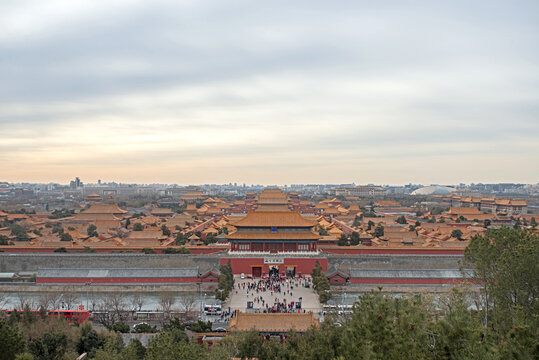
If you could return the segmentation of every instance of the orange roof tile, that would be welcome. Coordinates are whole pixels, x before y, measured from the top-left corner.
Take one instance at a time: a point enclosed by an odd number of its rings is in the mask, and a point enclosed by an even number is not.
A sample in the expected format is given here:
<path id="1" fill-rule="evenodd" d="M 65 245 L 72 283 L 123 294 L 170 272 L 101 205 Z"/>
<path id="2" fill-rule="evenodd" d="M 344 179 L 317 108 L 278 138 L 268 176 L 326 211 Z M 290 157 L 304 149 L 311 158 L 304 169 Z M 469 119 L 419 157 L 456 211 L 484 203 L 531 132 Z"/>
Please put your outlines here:
<path id="1" fill-rule="evenodd" d="M 83 211 L 82 212 L 82 213 L 89 214 L 125 214 L 128 212 L 125 210 L 123 210 L 119 208 L 117 204 L 101 204 L 93 203 L 89 208 Z"/>
<path id="2" fill-rule="evenodd" d="M 280 333 L 292 330 L 299 332 L 306 332 L 310 327 L 319 325 L 318 319 L 315 319 L 312 312 L 306 313 L 245 313 L 237 312 L 235 317 L 231 319 L 228 329 L 230 331 L 248 331 L 254 329 L 260 332 L 278 332 Z"/>
<path id="3" fill-rule="evenodd" d="M 237 231 L 233 233 L 228 235 L 227 238 L 233 240 L 249 240 L 253 239 L 262 240 L 289 240 L 314 240 L 320 238 L 320 236 L 312 232 L 308 231 L 278 231 L 274 232 L 268 231 Z"/>
<path id="4" fill-rule="evenodd" d="M 231 223 L 231 225 L 238 227 L 312 227 L 316 225 L 316 222 L 305 218 L 297 211 L 281 212 L 253 211 L 255 212 L 250 212 L 242 219 Z"/>

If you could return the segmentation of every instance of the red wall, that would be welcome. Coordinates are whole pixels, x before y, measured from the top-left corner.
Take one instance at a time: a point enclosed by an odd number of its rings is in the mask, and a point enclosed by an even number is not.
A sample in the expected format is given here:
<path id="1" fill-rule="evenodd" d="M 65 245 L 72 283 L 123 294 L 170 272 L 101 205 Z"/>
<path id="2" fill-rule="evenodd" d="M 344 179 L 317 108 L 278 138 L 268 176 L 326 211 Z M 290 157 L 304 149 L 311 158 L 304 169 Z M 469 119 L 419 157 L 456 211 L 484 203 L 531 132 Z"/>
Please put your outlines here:
<path id="1" fill-rule="evenodd" d="M 262 266 L 262 272 L 268 274 L 270 265 L 264 264 L 264 258 L 220 258 L 220 264 L 225 264 L 230 260 L 232 268 L 234 274 L 239 274 L 243 273 L 247 275 L 252 273 L 252 266 Z M 310 274 L 316 263 L 317 260 L 324 271 L 327 271 L 327 258 L 288 258 L 284 257 L 284 264 L 279 264 L 279 271 L 282 272 L 286 271 L 286 266 L 296 265 L 296 274 L 300 273 L 304 274 Z"/>

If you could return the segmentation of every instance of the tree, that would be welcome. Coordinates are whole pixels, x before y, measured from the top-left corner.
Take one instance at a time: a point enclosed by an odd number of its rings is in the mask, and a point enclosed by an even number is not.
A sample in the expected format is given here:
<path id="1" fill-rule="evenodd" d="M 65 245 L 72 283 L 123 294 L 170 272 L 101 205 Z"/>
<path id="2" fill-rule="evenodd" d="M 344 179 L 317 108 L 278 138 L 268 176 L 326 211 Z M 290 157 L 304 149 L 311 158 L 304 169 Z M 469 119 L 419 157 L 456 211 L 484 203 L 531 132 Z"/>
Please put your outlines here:
<path id="1" fill-rule="evenodd" d="M 539 327 L 539 320 L 536 316 L 539 312 L 539 261 L 539 235 L 531 231 L 508 228 L 497 229 L 488 229 L 484 235 L 477 235 L 473 237 L 465 251 L 465 260 L 474 264 L 473 279 L 481 285 L 481 310 L 484 327 L 493 329 L 498 339 L 505 338 L 506 334 L 517 325 L 524 327 L 529 326 L 536 331 Z"/>
<path id="2" fill-rule="evenodd" d="M 240 333 L 237 340 L 238 358 L 244 359 L 259 358 L 263 344 L 264 339 L 259 335 L 258 331 L 252 329 L 251 331 Z"/>
<path id="3" fill-rule="evenodd" d="M 367 231 L 370 231 L 373 226 L 375 226 L 374 222 L 371 220 L 369 220 L 368 223 Z"/>
<path id="4" fill-rule="evenodd" d="M 146 349 L 145 360 L 175 360 L 179 359 L 186 360 L 203 360 L 207 358 L 207 354 L 205 349 L 197 344 L 186 342 L 186 337 L 184 332 L 179 330 L 170 331 L 164 332 L 150 340 Z M 175 335 L 183 332 L 183 336 Z"/>
<path id="5" fill-rule="evenodd" d="M 8 245 L 9 243 L 9 239 L 8 237 L 4 235 L 0 235 L 0 245 Z"/>
<path id="6" fill-rule="evenodd" d="M 15 359 L 16 355 L 21 353 L 24 351 L 25 343 L 23 337 L 18 330 L 17 326 L 11 327 L 5 319 L 0 318 L 0 360 L 11 360 Z"/>
<path id="7" fill-rule="evenodd" d="M 170 316 L 171 309 L 175 302 L 175 297 L 173 293 L 171 292 L 161 292 L 159 302 L 161 311 L 168 317 Z"/>
<path id="8" fill-rule="evenodd" d="M 405 216 L 402 215 L 400 216 L 395 220 L 397 222 L 395 223 L 402 224 L 406 224 L 407 222 L 407 221 L 405 217 Z"/>
<path id="9" fill-rule="evenodd" d="M 155 326 L 152 326 L 146 323 L 139 323 L 141 324 L 137 324 L 134 328 L 133 333 L 157 333 L 159 332 Z"/>
<path id="10" fill-rule="evenodd" d="M 71 235 L 67 233 L 62 233 L 60 237 L 60 241 L 70 242 L 74 240 L 73 239 Z"/>
<path id="11" fill-rule="evenodd" d="M 182 310 L 187 314 L 191 313 L 195 308 L 197 301 L 197 297 L 195 293 L 185 293 L 187 294 L 183 295 L 179 298 L 179 301 L 182 307 Z"/>
<path id="12" fill-rule="evenodd" d="M 311 274 L 314 289 L 315 289 L 319 297 L 320 303 L 326 303 L 331 297 L 330 284 L 328 279 L 326 275 L 323 271 L 321 266 L 317 260 L 315 266 L 312 271 Z"/>
<path id="13" fill-rule="evenodd" d="M 94 357 L 92 356 L 98 348 L 102 347 L 104 340 L 92 327 L 91 323 L 84 323 L 81 327 L 81 335 L 76 346 L 77 350 L 79 354 L 85 353 L 89 354 L 89 357 Z"/>
<path id="14" fill-rule="evenodd" d="M 492 220 L 486 219 L 484 221 L 484 227 L 487 228 L 491 225 L 491 221 Z"/>
<path id="15" fill-rule="evenodd" d="M 234 280 L 232 268 L 230 260 L 228 260 L 227 264 L 220 265 L 220 272 L 218 280 L 218 287 L 216 291 L 216 298 L 224 301 L 228 297 L 229 293 L 234 287 Z"/>
<path id="16" fill-rule="evenodd" d="M 145 301 L 144 302 L 144 297 L 141 292 L 136 292 L 131 299 L 131 307 L 133 312 L 140 311 L 141 311 Z"/>
<path id="17" fill-rule="evenodd" d="M 361 226 L 361 220 L 359 216 L 357 215 L 356 215 L 353 222 L 352 226 L 354 227 L 358 227 Z"/>
<path id="18" fill-rule="evenodd" d="M 68 252 L 66 248 L 64 247 L 61 247 L 54 249 L 53 252 L 62 253 L 66 253 Z"/>
<path id="19" fill-rule="evenodd" d="M 15 236 L 19 241 L 29 241 L 30 239 L 28 235 L 27 234 L 26 229 L 22 226 L 18 224 L 11 224 L 9 228 L 11 232 L 11 235 Z"/>
<path id="20" fill-rule="evenodd" d="M 133 225 L 133 231 L 143 231 L 143 225 L 140 223 L 138 222 Z"/>
<path id="21" fill-rule="evenodd" d="M 209 233 L 205 236 L 204 241 L 205 245 L 206 245 L 218 242 L 217 241 L 217 239 L 213 233 Z"/>
<path id="22" fill-rule="evenodd" d="M 176 234 L 176 238 L 175 243 L 177 245 L 184 245 L 186 243 L 187 239 L 181 231 L 180 231 Z"/>
<path id="23" fill-rule="evenodd" d="M 462 235 L 462 231 L 458 229 L 456 229 L 451 232 L 451 237 L 455 238 L 459 240 L 461 240 Z"/>
<path id="24" fill-rule="evenodd" d="M 337 243 L 338 246 L 349 246 L 349 244 L 347 236 L 344 234 L 342 234 L 339 239 Z"/>
<path id="25" fill-rule="evenodd" d="M 59 360 L 63 359 L 67 349 L 68 342 L 67 335 L 63 332 L 59 332 L 55 333 L 44 333 L 41 339 L 32 339 L 28 344 L 28 349 L 31 354 L 38 360 Z"/>
<path id="26" fill-rule="evenodd" d="M 373 235 L 375 237 L 380 237 L 384 236 L 384 226 L 382 224 L 378 224 L 374 230 Z"/>
<path id="27" fill-rule="evenodd" d="M 353 246 L 355 246 L 359 244 L 360 242 L 360 237 L 358 232 L 354 231 L 350 234 L 350 244 Z"/>
<path id="28" fill-rule="evenodd" d="M 97 229 L 96 225 L 92 224 L 90 224 L 87 229 L 87 232 L 88 236 L 93 237 L 98 237 Z"/>
<path id="29" fill-rule="evenodd" d="M 162 234 L 165 236 L 170 236 L 171 234 L 170 230 L 168 228 L 164 223 L 161 227 Z"/>
<path id="30" fill-rule="evenodd" d="M 120 322 L 113 324 L 110 328 L 110 330 L 121 333 L 129 333 L 130 331 L 130 327 L 128 324 L 121 322 Z"/>

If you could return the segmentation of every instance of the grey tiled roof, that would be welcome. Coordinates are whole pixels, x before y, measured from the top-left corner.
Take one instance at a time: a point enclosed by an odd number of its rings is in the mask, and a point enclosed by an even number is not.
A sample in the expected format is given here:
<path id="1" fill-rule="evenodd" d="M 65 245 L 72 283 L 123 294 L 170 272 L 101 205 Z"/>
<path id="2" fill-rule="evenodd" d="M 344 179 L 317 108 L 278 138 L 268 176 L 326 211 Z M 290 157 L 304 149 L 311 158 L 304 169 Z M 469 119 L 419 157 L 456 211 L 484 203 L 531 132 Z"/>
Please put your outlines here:
<path id="1" fill-rule="evenodd" d="M 431 279 L 460 279 L 464 277 L 461 271 L 456 269 L 381 269 L 368 269 L 352 268 L 349 275 L 353 278 L 403 278 L 422 279 L 426 278 Z M 471 277 L 473 270 L 463 270 L 467 278 Z"/>
<path id="2" fill-rule="evenodd" d="M 199 272 L 197 268 L 96 268 L 92 269 L 74 268 L 44 268 L 38 270 L 37 277 L 40 278 L 136 278 L 140 277 L 151 278 L 167 278 L 198 277 Z"/>

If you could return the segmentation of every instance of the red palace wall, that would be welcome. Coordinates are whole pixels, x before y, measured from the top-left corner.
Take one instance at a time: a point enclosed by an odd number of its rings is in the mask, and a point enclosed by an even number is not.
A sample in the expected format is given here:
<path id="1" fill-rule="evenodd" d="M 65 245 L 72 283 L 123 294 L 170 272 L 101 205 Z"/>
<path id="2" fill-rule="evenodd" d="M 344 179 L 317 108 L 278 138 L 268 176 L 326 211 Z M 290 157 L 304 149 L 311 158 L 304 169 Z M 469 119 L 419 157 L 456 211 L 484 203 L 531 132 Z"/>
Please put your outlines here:
<path id="1" fill-rule="evenodd" d="M 249 258 L 244 258 L 220 258 L 220 264 L 225 264 L 230 260 L 232 268 L 233 274 L 239 274 L 243 273 L 247 275 L 252 275 L 253 267 L 261 267 L 262 273 L 269 274 L 270 264 L 264 264 L 264 258 Z M 296 274 L 300 273 L 304 275 L 310 274 L 316 263 L 317 260 L 324 271 L 327 271 L 327 258 L 289 258 L 283 257 L 285 263 L 281 264 L 271 264 L 271 266 L 279 266 L 279 272 L 282 273 L 286 271 L 286 267 L 296 267 Z"/>

